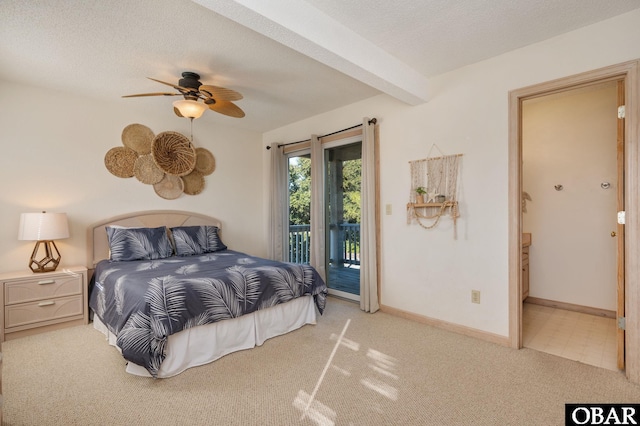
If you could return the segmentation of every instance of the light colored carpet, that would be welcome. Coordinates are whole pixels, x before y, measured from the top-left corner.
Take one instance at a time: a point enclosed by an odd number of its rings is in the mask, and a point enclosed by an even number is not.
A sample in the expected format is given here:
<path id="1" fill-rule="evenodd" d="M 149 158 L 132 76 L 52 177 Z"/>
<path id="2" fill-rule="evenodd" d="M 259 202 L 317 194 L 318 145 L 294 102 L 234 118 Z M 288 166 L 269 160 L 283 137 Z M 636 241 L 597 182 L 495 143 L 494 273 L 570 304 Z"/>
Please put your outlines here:
<path id="1" fill-rule="evenodd" d="M 640 402 L 640 387 L 629 383 L 622 373 L 602 369 L 528 349 L 514 350 L 381 313 L 365 314 L 350 302 L 329 298 L 325 314 L 315 326 L 306 326 L 292 333 L 269 340 L 261 347 L 229 355 L 211 364 L 191 369 L 176 377 L 156 380 L 128 375 L 124 370 L 125 361 L 91 325 L 70 328 L 23 338 L 3 343 L 3 369 L 4 425 L 392 425 L 564 425 L 564 403 L 569 402 Z M 345 329 L 340 346 L 335 343 Z"/>

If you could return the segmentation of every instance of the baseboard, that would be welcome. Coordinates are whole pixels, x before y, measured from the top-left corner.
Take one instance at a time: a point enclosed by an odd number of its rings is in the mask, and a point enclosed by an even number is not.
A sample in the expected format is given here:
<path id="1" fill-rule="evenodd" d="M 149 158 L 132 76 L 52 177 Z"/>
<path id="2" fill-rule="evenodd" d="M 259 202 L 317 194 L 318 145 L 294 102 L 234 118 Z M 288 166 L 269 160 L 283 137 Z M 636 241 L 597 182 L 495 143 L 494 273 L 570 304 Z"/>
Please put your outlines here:
<path id="1" fill-rule="evenodd" d="M 459 334 L 475 338 L 504 346 L 510 347 L 510 341 L 508 337 L 452 323 L 405 311 L 395 308 L 383 305 L 380 306 L 380 311 L 385 313 L 438 328 Z"/>
<path id="2" fill-rule="evenodd" d="M 556 301 L 533 297 L 527 297 L 525 300 L 526 303 L 550 307 L 572 311 L 615 319 L 617 316 L 616 312 L 614 311 L 591 307 Z"/>

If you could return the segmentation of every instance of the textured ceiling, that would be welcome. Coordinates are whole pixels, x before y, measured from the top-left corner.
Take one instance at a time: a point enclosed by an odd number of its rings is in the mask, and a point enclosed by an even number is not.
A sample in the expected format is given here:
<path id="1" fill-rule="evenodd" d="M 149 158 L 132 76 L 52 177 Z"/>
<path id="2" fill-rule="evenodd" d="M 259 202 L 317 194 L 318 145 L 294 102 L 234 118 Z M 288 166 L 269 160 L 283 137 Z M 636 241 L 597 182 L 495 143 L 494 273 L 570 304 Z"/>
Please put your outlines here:
<path id="1" fill-rule="evenodd" d="M 385 0 L 360 0 L 354 1 L 332 0 L 306 0 L 312 5 L 339 21 L 425 75 L 432 76 L 512 50 L 639 8 L 640 2 L 632 0 L 416 0 L 397 2 Z"/>
<path id="2" fill-rule="evenodd" d="M 0 79 L 120 102 L 136 103 L 151 111 L 170 108 L 170 100 L 164 97 L 121 99 L 124 94 L 165 91 L 166 87 L 145 79 L 149 77 L 176 83 L 182 70 L 199 72 L 203 83 L 224 86 L 241 92 L 246 97 L 237 104 L 246 111 L 246 118 L 236 119 L 209 112 L 202 119 L 263 132 L 385 92 L 404 100 L 399 92 L 418 95 L 411 99 L 424 99 L 418 86 L 432 76 L 530 44 L 640 7 L 638 0 L 597 1 L 593 0 L 405 0 L 398 2 L 375 0 L 301 0 L 293 3 L 282 0 L 134 0 L 1 0 L 0 5 Z M 418 88 L 401 86 L 402 75 L 416 78 Z M 377 60 L 368 62 L 364 50 Z M 316 37 L 325 34 L 328 44 Z M 340 40 L 331 40 L 334 34 L 340 34 Z"/>

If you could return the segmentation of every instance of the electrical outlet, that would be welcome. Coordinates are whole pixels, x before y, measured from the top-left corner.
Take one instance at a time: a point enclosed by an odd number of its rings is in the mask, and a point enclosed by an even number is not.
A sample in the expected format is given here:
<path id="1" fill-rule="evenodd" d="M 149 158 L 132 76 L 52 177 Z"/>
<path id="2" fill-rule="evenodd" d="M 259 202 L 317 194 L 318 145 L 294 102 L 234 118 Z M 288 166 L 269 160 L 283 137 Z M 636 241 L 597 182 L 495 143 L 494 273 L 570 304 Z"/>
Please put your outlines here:
<path id="1" fill-rule="evenodd" d="M 480 304 L 480 291 L 478 290 L 472 290 L 471 293 L 471 302 L 473 303 Z"/>

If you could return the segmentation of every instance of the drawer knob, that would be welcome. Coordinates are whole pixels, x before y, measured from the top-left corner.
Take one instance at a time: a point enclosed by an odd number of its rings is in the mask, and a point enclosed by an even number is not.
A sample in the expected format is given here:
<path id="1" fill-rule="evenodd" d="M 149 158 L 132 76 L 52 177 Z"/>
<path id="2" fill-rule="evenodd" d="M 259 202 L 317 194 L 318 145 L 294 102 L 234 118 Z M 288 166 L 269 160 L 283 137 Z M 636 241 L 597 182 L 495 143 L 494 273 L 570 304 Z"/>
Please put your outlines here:
<path id="1" fill-rule="evenodd" d="M 55 282 L 55 280 L 50 279 L 48 280 L 44 280 L 38 281 L 38 285 L 54 284 Z"/>
<path id="2" fill-rule="evenodd" d="M 53 301 L 44 301 L 39 303 L 38 306 L 41 307 L 53 305 L 56 303 Z"/>

